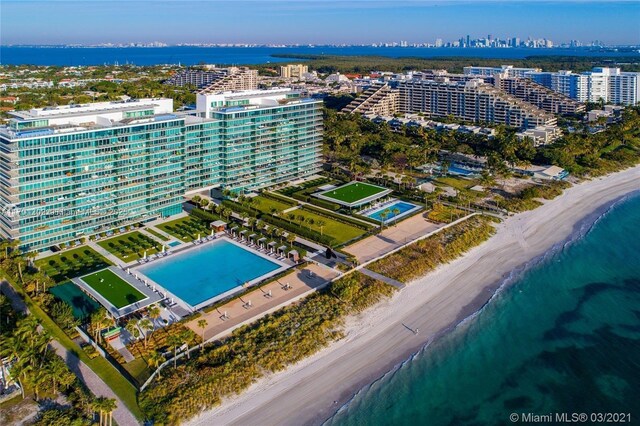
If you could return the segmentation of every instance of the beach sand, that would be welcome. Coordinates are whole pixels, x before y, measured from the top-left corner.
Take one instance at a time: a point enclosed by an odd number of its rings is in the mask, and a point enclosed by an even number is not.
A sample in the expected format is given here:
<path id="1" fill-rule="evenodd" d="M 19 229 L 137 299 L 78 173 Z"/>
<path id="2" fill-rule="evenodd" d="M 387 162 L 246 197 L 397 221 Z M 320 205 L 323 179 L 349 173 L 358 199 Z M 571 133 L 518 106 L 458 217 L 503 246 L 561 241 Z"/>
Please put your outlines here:
<path id="1" fill-rule="evenodd" d="M 559 197 L 534 210 L 512 216 L 499 225 L 496 235 L 464 256 L 415 281 L 392 298 L 356 317 L 349 318 L 346 325 L 346 337 L 307 359 L 281 372 L 263 378 L 241 395 L 224 400 L 222 405 L 191 420 L 190 425 L 286 425 L 321 424 L 358 391 L 378 379 L 435 339 L 478 311 L 495 293 L 497 289 L 512 279 L 551 250 L 559 247 L 584 231 L 615 201 L 632 192 L 640 190 L 640 166 L 576 185 Z M 410 329 L 418 328 L 420 333 L 414 334 Z"/>

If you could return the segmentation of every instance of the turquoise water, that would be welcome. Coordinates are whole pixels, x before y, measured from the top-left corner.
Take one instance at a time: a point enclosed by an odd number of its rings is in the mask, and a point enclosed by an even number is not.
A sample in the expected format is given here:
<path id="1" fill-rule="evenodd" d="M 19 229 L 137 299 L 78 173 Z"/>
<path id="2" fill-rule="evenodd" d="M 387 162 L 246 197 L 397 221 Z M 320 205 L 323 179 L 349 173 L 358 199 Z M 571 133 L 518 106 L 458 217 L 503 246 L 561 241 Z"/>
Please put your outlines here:
<path id="1" fill-rule="evenodd" d="M 384 222 L 386 223 L 398 216 L 398 217 L 402 216 L 409 211 L 419 207 L 414 204 L 409 203 L 401 201 L 398 201 L 379 210 L 369 214 L 366 216 L 382 222 L 382 217 L 381 215 L 383 212 L 388 210 L 388 215 Z M 394 214 L 393 210 L 397 208 L 399 210 L 398 215 Z"/>
<path id="2" fill-rule="evenodd" d="M 168 243 L 169 246 L 174 247 L 181 245 L 181 243 L 177 241 L 173 241 Z"/>
<path id="3" fill-rule="evenodd" d="M 510 424 L 509 413 L 531 413 L 544 414 L 556 412 L 582 413 L 615 412 L 631 413 L 632 424 L 640 421 L 640 196 L 616 205 L 600 218 L 586 235 L 552 254 L 499 294 L 475 316 L 393 372 L 358 394 L 348 406 L 327 422 L 332 425 L 491 425 Z"/>
<path id="4" fill-rule="evenodd" d="M 259 277 L 279 269 L 280 265 L 249 251 L 226 240 L 217 240 L 168 257 L 137 268 L 140 272 L 189 304 L 194 306 Z"/>

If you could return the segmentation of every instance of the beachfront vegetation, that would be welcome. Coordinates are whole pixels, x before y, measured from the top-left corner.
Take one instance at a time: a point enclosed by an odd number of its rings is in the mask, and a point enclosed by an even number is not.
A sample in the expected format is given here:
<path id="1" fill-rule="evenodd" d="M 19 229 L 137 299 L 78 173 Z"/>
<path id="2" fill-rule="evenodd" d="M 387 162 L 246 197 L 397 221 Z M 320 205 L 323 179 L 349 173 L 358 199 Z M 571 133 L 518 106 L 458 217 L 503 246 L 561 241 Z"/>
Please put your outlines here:
<path id="1" fill-rule="evenodd" d="M 35 261 L 35 265 L 41 271 L 56 282 L 62 282 L 75 277 L 87 274 L 96 270 L 101 269 L 112 264 L 108 260 L 89 247 L 82 247 L 66 251 L 40 259 Z"/>
<path id="2" fill-rule="evenodd" d="M 359 273 L 354 273 L 339 280 L 326 289 L 310 295 L 298 304 L 286 307 L 253 323 L 236 330 L 230 338 L 218 345 L 210 345 L 174 368 L 163 370 L 161 378 L 157 378 L 140 396 L 140 405 L 151 420 L 157 423 L 176 424 L 218 404 L 222 398 L 231 396 L 245 389 L 258 379 L 266 374 L 284 369 L 289 365 L 309 356 L 342 336 L 343 319 L 347 315 L 361 311 L 393 293 L 392 287 Z"/>
<path id="3" fill-rule="evenodd" d="M 468 213 L 464 211 L 451 206 L 436 202 L 434 203 L 431 211 L 427 214 L 427 218 L 432 221 L 442 223 L 450 223 L 457 219 L 462 217 Z"/>
<path id="4" fill-rule="evenodd" d="M 161 250 L 161 244 L 149 237 L 137 231 L 134 231 L 96 243 L 101 247 L 113 254 L 125 262 L 131 262 L 143 257 L 145 252 L 149 255 L 156 253 Z"/>
<path id="5" fill-rule="evenodd" d="M 369 269 L 402 282 L 407 282 L 423 276 L 440 265 L 449 262 L 488 239 L 496 231 L 488 217 L 474 216 L 462 222 L 452 226 L 434 235 L 410 245 L 403 249 L 373 263 L 368 266 Z"/>
<path id="6" fill-rule="evenodd" d="M 564 189 L 570 187 L 570 183 L 563 181 L 553 181 L 542 185 L 531 185 L 520 191 L 517 195 L 513 195 L 505 199 L 501 197 L 496 197 L 498 204 L 509 211 L 518 212 L 534 209 L 543 204 L 540 200 L 545 199 L 549 200 L 561 195 Z"/>

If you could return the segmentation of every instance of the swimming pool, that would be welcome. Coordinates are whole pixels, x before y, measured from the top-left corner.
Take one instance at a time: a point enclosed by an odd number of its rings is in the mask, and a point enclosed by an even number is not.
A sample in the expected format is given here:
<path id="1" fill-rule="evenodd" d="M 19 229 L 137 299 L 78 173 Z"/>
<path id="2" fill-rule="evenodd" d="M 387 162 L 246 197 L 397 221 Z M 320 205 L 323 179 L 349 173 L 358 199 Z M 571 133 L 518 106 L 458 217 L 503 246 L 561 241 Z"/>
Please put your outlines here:
<path id="1" fill-rule="evenodd" d="M 168 243 L 169 246 L 174 247 L 181 245 L 181 242 L 177 241 L 172 241 Z"/>
<path id="2" fill-rule="evenodd" d="M 284 263 L 277 263 L 227 239 L 219 239 L 175 254 L 140 267 L 135 268 L 140 272 L 194 308 L 206 302 L 210 303 L 231 293 L 235 290 L 240 290 L 240 286 L 246 283 L 252 284 L 254 280 L 261 279 L 276 272 L 288 268 Z"/>
<path id="3" fill-rule="evenodd" d="M 367 216 L 378 221 L 383 222 L 382 217 L 383 212 L 388 213 L 384 221 L 385 224 L 400 217 L 405 216 L 414 211 L 418 210 L 420 207 L 414 204 L 398 200 L 390 204 L 384 205 L 378 209 L 374 211 L 367 214 Z M 397 214 L 393 212 L 396 208 L 398 210 Z"/>

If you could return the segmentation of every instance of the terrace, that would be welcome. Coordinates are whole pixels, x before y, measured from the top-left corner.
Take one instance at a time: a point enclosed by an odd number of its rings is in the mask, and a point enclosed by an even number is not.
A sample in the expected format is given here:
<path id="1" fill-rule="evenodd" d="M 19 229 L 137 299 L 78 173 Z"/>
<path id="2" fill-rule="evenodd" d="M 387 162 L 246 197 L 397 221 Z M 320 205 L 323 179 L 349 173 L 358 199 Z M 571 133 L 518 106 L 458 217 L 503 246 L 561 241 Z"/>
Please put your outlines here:
<path id="1" fill-rule="evenodd" d="M 351 182 L 342 186 L 314 194 L 315 197 L 328 201 L 336 203 L 349 208 L 357 207 L 372 202 L 390 194 L 392 190 L 383 187 L 362 182 Z"/>
<path id="2" fill-rule="evenodd" d="M 162 300 L 164 296 L 150 287 L 143 284 L 142 280 L 134 274 L 133 275 L 113 266 L 107 268 L 78 278 L 73 278 L 72 281 L 106 308 L 109 313 L 115 318 L 120 318 L 147 307 Z"/>

